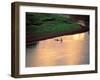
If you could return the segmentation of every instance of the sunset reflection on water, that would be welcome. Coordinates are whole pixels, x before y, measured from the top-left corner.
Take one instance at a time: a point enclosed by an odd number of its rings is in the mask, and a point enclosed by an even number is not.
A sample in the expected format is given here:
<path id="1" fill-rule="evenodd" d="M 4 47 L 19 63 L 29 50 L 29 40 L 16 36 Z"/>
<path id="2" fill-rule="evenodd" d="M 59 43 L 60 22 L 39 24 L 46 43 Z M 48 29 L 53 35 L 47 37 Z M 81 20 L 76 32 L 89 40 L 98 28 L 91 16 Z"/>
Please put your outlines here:
<path id="1" fill-rule="evenodd" d="M 72 35 L 62 36 L 53 38 L 40 41 L 35 45 L 26 48 L 26 67 L 47 66 L 65 65 L 74 65 L 85 64 L 89 64 L 89 36 L 88 32 L 84 33 L 76 34 Z"/>

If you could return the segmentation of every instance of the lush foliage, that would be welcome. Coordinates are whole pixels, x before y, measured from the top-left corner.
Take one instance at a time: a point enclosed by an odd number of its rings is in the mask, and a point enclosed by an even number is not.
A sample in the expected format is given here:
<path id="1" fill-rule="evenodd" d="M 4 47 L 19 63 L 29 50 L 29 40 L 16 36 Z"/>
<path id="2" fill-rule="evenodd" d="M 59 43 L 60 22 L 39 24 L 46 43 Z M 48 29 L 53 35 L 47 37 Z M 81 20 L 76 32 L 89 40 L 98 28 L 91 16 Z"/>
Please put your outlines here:
<path id="1" fill-rule="evenodd" d="M 76 23 L 73 23 L 70 17 L 70 16 L 62 14 L 54 14 L 40 13 L 26 13 L 26 29 L 27 35 L 36 35 L 37 37 L 42 36 L 45 34 L 54 33 L 58 33 L 64 31 L 65 32 L 66 31 L 70 31 L 75 29 L 75 30 L 81 27 L 80 26 L 80 25 Z"/>

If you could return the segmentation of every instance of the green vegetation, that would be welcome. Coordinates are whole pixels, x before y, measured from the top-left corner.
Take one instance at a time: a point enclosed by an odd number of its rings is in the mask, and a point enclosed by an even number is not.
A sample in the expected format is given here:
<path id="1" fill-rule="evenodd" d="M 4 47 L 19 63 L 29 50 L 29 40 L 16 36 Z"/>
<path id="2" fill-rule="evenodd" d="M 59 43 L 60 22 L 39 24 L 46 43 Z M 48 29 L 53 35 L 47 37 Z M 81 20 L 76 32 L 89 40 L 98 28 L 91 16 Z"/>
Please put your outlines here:
<path id="1" fill-rule="evenodd" d="M 40 13 L 26 13 L 26 35 L 33 35 L 38 37 L 41 36 L 46 35 L 44 34 L 56 33 L 69 31 L 76 30 L 80 28 L 80 25 L 72 22 L 71 18 L 70 17 L 70 16 L 62 14 L 54 14 Z"/>

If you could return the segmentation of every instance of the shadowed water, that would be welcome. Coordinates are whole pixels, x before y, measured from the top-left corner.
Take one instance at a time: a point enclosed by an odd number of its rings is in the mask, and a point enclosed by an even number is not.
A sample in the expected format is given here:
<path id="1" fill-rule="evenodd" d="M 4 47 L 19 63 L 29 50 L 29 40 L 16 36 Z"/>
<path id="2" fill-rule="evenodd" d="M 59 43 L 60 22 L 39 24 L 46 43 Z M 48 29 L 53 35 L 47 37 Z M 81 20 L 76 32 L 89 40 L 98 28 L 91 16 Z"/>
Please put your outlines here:
<path id="1" fill-rule="evenodd" d="M 43 66 L 56 66 L 60 65 L 58 66 L 63 65 L 74 65 L 89 64 L 89 36 L 88 32 L 84 33 L 76 34 L 72 35 L 62 36 L 53 38 L 40 41 L 38 43 L 26 48 L 26 67 L 30 67 Z"/>

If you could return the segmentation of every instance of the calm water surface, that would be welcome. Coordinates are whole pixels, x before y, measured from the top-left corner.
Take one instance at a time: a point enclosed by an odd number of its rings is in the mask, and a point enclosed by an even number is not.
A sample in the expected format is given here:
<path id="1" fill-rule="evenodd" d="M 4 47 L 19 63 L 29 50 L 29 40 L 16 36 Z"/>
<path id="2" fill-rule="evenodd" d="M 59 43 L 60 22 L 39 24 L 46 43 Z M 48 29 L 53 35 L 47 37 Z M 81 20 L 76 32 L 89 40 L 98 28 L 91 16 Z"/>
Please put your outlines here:
<path id="1" fill-rule="evenodd" d="M 40 41 L 35 45 L 31 46 L 26 48 L 26 67 L 47 66 L 65 65 L 76 65 L 85 64 L 89 64 L 89 35 L 87 31 L 86 33 L 82 33 L 78 34 L 57 37 L 53 38 Z"/>

